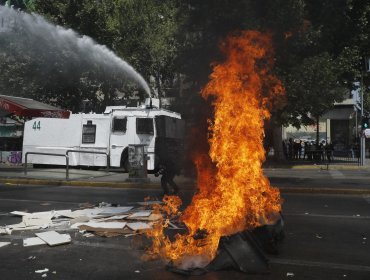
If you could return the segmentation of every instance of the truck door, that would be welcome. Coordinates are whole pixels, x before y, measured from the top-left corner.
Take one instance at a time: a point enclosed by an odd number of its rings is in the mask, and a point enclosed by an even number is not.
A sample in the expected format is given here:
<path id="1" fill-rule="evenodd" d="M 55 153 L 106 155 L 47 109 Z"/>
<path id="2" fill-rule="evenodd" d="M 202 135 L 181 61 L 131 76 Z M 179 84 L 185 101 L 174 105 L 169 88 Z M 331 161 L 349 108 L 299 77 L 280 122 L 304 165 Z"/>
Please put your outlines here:
<path id="1" fill-rule="evenodd" d="M 148 163 L 148 170 L 153 170 L 154 168 L 154 141 L 155 137 L 154 123 L 154 119 L 149 117 L 140 117 L 136 118 L 136 129 L 135 140 L 134 144 L 141 144 L 146 145 L 146 151 L 149 158 Z"/>
<path id="2" fill-rule="evenodd" d="M 111 130 L 110 137 L 110 144 L 111 162 L 111 166 L 119 167 L 121 163 L 121 155 L 123 151 L 128 145 L 130 141 L 130 135 L 133 134 L 128 132 L 131 126 L 129 123 L 132 118 L 128 118 L 125 116 L 114 116 L 112 120 Z"/>

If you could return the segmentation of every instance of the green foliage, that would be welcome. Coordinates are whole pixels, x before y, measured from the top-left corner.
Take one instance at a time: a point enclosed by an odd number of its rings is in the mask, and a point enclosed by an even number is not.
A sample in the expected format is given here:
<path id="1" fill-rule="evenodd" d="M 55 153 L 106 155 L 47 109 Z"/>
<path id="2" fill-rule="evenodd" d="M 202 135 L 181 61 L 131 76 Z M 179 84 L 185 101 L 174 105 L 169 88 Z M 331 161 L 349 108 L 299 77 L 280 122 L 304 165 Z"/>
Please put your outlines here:
<path id="1" fill-rule="evenodd" d="M 205 84 L 211 71 L 211 62 L 223 59 L 218 47 L 227 35 L 238 30 L 255 29 L 273 34 L 276 60 L 276 72 L 285 85 L 288 102 L 286 108 L 276 111 L 274 119 L 281 123 L 292 123 L 297 126 L 313 122 L 315 118 L 326 112 L 334 102 L 340 101 L 353 86 L 353 82 L 360 81 L 362 73 L 365 84 L 370 85 L 370 78 L 363 70 L 364 57 L 369 55 L 370 45 L 370 5 L 367 1 L 357 0 L 258 0 L 239 0 L 235 1 L 223 0 L 101 0 L 97 1 L 85 0 L 30 0 L 20 1 L 10 0 L 14 5 L 43 15 L 56 24 L 71 28 L 82 34 L 90 36 L 99 43 L 107 46 L 131 64 L 149 81 L 152 88 L 159 96 L 175 96 L 179 104 L 186 104 L 190 107 L 195 107 L 194 103 L 200 100 L 196 97 L 199 91 Z M 75 106 L 85 99 L 89 99 L 96 106 L 107 104 L 115 99 L 117 91 L 123 92 L 126 97 L 130 96 L 131 85 L 123 89 L 118 77 L 108 77 L 111 75 L 99 72 L 98 67 L 92 66 L 91 71 L 77 71 L 73 66 L 66 74 L 64 62 L 74 53 L 55 54 L 55 62 L 51 66 L 47 81 L 36 78 L 34 73 L 41 71 L 40 64 L 47 54 L 41 54 L 36 58 L 26 51 L 17 57 L 15 53 L 21 50 L 9 41 L 8 46 L 12 51 L 10 56 L 1 51 L 2 81 L 1 87 L 22 92 L 33 93 L 41 98 L 46 94 L 68 106 Z M 365 96 L 365 100 L 370 100 L 367 89 Z M 73 100 L 68 105 L 65 96 Z M 182 112 L 187 113 L 185 106 L 181 106 Z"/>
<path id="2" fill-rule="evenodd" d="M 112 3 L 114 12 L 109 19 L 109 24 L 110 30 L 114 30 L 116 36 L 113 45 L 118 54 L 127 59 L 146 79 L 151 81 L 151 85 L 159 96 L 163 96 L 166 91 L 168 95 L 169 89 L 173 88 L 174 79 L 176 71 L 175 67 L 175 63 L 178 53 L 178 43 L 176 37 L 181 16 L 178 1 L 169 0 L 165 1 L 141 0 L 134 1 L 122 0 L 117 0 Z"/>
<path id="3" fill-rule="evenodd" d="M 286 89 L 289 94 L 288 112 L 291 114 L 287 116 L 289 122 L 299 127 L 300 123 L 306 124 L 310 124 L 333 107 L 334 103 L 343 100 L 345 92 L 338 82 L 338 68 L 336 63 L 328 53 L 324 53 L 306 58 L 302 60 L 301 64 L 295 66 L 290 69 L 290 72 L 285 75 L 285 81 Z M 313 119 L 309 118 L 313 115 Z"/>

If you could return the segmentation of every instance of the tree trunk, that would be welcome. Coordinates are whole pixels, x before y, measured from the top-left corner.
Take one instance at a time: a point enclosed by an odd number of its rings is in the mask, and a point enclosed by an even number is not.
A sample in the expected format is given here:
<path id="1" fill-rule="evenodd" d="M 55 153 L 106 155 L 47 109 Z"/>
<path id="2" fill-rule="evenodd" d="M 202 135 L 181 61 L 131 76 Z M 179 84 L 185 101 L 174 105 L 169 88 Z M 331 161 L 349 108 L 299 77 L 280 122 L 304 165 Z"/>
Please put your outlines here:
<path id="1" fill-rule="evenodd" d="M 284 151 L 283 153 L 282 136 L 282 127 L 280 126 L 274 126 L 273 129 L 273 146 L 275 154 L 274 155 L 275 160 L 280 161 L 281 161 L 285 160 Z"/>

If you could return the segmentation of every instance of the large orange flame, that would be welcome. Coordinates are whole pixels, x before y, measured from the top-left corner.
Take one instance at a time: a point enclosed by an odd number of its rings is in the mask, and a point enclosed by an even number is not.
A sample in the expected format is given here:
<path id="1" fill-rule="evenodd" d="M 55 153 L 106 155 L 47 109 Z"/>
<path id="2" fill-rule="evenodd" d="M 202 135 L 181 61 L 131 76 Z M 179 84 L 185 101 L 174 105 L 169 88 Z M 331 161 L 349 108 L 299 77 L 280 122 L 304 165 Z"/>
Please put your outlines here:
<path id="1" fill-rule="evenodd" d="M 270 186 L 268 179 L 264 176 L 261 165 L 265 158 L 265 153 L 263 148 L 264 120 L 270 117 L 269 109 L 274 99 L 284 94 L 284 90 L 278 79 L 270 73 L 273 65 L 273 53 L 270 36 L 256 31 L 243 31 L 237 35 L 229 36 L 222 46 L 222 50 L 226 56 L 226 60 L 214 66 L 210 81 L 202 91 L 203 98 L 213 97 L 214 118 L 209 125 L 209 138 L 210 148 L 209 155 L 196 155 L 195 162 L 198 173 L 198 185 L 199 191 L 193 198 L 191 203 L 181 215 L 181 221 L 187 226 L 188 234 L 177 235 L 173 242 L 163 234 L 163 225 L 159 225 L 149 234 L 153 241 L 152 253 L 160 255 L 175 262 L 179 266 L 185 265 L 191 259 L 195 259 L 198 263 L 191 263 L 187 266 L 199 266 L 206 265 L 216 254 L 220 238 L 273 221 L 274 217 L 281 209 L 281 198 L 278 190 Z M 166 203 L 180 205 L 177 199 L 166 197 Z"/>

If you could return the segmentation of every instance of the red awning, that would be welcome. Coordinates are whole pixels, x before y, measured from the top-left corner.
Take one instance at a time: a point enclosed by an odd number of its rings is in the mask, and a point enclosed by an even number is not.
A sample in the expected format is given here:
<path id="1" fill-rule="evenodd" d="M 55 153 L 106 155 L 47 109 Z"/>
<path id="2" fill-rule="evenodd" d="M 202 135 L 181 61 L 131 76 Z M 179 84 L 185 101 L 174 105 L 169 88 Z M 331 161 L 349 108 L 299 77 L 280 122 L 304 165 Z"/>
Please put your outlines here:
<path id="1" fill-rule="evenodd" d="M 36 101 L 32 99 L 1 95 L 0 96 L 0 115 L 4 116 L 13 114 L 18 116 L 25 117 L 35 117 L 58 118 L 69 118 L 70 112 Z"/>

